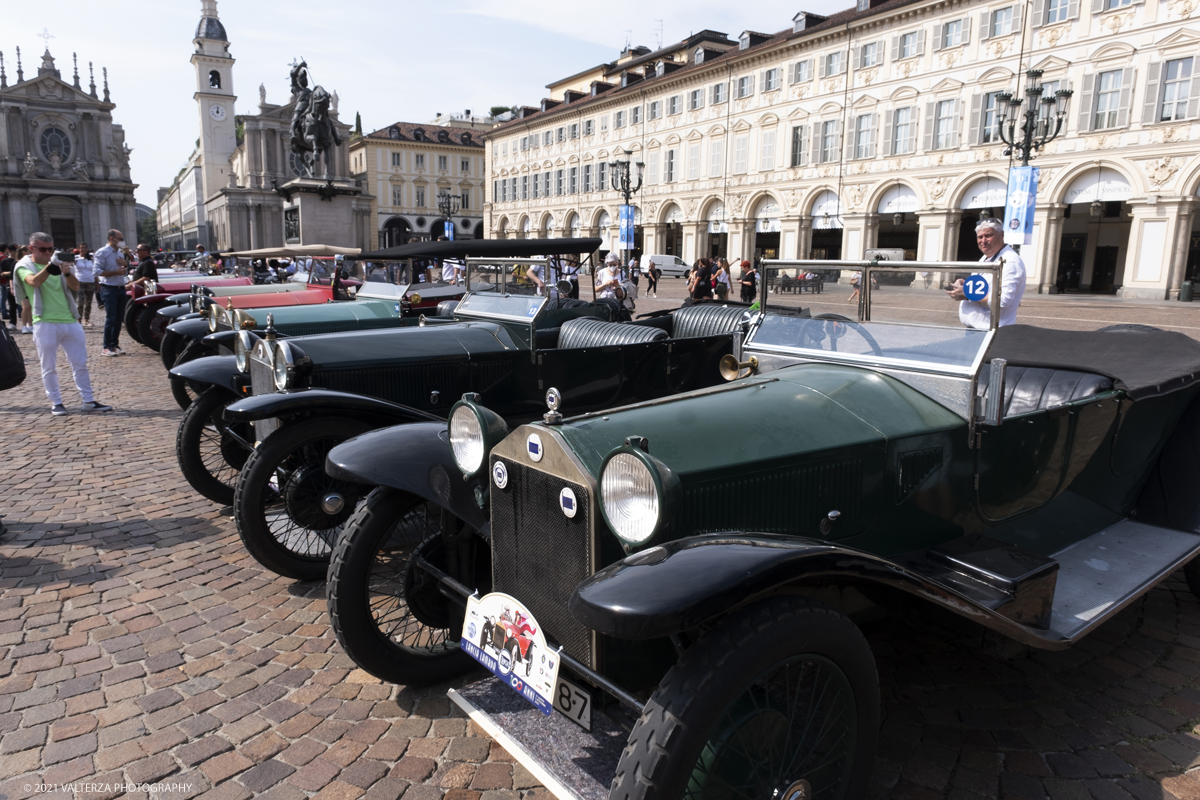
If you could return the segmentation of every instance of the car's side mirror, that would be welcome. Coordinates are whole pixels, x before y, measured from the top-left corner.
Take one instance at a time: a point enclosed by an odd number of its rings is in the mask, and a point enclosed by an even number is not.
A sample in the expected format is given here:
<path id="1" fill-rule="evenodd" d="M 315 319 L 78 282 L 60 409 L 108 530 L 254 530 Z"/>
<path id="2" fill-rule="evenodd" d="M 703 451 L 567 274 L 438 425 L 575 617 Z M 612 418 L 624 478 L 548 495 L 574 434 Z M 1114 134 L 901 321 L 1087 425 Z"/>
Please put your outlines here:
<path id="1" fill-rule="evenodd" d="M 1004 415 L 1005 381 L 1007 363 L 1005 359 L 996 359 L 990 361 L 990 372 L 988 390 L 984 411 L 984 424 L 991 426 L 998 426 L 1002 423 Z"/>

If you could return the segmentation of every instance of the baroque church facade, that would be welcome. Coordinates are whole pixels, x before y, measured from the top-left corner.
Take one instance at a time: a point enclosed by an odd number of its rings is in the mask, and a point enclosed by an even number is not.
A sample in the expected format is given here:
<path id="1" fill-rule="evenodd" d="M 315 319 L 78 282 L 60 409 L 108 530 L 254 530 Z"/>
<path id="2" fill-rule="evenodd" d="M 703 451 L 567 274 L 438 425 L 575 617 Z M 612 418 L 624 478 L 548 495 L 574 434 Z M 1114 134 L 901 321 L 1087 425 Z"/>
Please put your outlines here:
<path id="1" fill-rule="evenodd" d="M 234 60 L 225 29 L 218 16 L 216 0 L 202 0 L 201 18 L 194 39 L 191 59 L 196 75 L 195 97 L 199 115 L 199 144 L 171 186 L 159 188 L 158 226 L 164 249 L 190 249 L 201 243 L 212 251 L 227 252 L 285 245 L 284 213 L 290 202 L 284 184 L 308 174 L 289 148 L 294 99 L 282 105 L 268 103 L 266 85 L 260 85 L 257 114 L 236 114 L 233 75 Z M 327 244 L 367 248 L 374 239 L 369 196 L 352 197 L 353 224 L 341 240 Z M 329 111 L 343 141 L 331 151 L 330 175 L 335 182 L 349 181 L 349 127 L 338 121 L 336 105 Z"/>
<path id="2" fill-rule="evenodd" d="M 17 48 L 16 81 L 11 84 L 0 52 L 0 241 L 24 243 L 32 232 L 43 231 L 52 234 L 58 246 L 71 247 L 83 241 L 97 248 L 105 242 L 108 229 L 115 228 L 136 235 L 134 184 L 130 178 L 129 150 L 122 127 L 114 122 L 106 69 L 102 77 L 102 88 L 98 91 L 90 62 L 87 89 L 82 85 L 76 60 L 71 78 L 65 78 L 47 47 L 35 75 L 26 76 Z"/>

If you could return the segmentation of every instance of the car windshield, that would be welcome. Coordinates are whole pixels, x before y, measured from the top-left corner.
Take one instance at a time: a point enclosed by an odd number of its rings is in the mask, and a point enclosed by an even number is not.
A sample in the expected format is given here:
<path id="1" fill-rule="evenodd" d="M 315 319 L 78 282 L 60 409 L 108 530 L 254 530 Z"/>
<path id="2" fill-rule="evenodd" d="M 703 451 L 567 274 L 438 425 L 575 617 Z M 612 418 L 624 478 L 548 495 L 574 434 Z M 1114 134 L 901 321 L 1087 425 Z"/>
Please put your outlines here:
<path id="1" fill-rule="evenodd" d="M 460 303 L 455 313 L 471 316 L 480 316 L 517 321 L 529 321 L 534 319 L 545 304 L 546 297 L 537 294 L 537 287 L 529 272 L 540 275 L 546 274 L 538 259 L 533 263 L 516 263 L 507 259 L 495 261 L 468 259 L 467 272 L 470 292 Z"/>
<path id="2" fill-rule="evenodd" d="M 968 376 L 989 338 L 987 331 L 908 323 L 868 322 L 828 319 L 809 319 L 782 313 L 769 313 L 764 316 L 747 345 L 747 349 L 794 353 L 815 359 L 869 363 Z"/>

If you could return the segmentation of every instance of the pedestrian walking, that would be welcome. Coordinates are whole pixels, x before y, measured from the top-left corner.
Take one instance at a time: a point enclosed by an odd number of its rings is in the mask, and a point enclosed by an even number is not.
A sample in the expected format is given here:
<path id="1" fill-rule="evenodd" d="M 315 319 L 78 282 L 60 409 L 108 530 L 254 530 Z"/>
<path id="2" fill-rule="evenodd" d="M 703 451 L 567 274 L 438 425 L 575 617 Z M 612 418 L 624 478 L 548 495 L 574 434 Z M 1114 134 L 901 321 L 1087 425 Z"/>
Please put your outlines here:
<path id="1" fill-rule="evenodd" d="M 0 324 L 15 329 L 16 327 L 19 305 L 12 290 L 13 274 L 15 270 L 15 246 L 6 243 L 0 245 Z"/>
<path id="2" fill-rule="evenodd" d="M 107 244 L 95 253 L 95 265 L 101 286 L 100 293 L 106 313 L 101 356 L 123 355 L 124 351 L 119 348 L 119 337 L 127 300 L 125 285 L 128 262 L 122 253 L 123 235 L 121 231 L 113 229 L 108 232 Z"/>
<path id="3" fill-rule="evenodd" d="M 740 264 L 740 293 L 741 301 L 745 303 L 752 304 L 756 298 L 758 273 L 749 260 L 743 260 Z"/>
<path id="4" fill-rule="evenodd" d="M 79 289 L 79 283 L 73 272 L 73 258 L 54 256 L 53 238 L 48 234 L 39 232 L 30 236 L 31 254 L 17 264 L 15 275 L 24 285 L 32 306 L 34 331 L 33 338 L 38 354 L 43 385 L 54 416 L 65 416 L 69 413 L 63 404 L 56 366 L 58 348 L 63 350 L 71 367 L 75 384 L 81 396 L 84 412 L 111 411 L 112 407 L 98 402 L 94 396 L 88 371 L 86 342 L 75 302 L 75 294 Z"/>
<path id="5" fill-rule="evenodd" d="M 646 271 L 647 279 L 647 292 L 648 296 L 657 297 L 658 279 L 660 272 L 656 267 L 652 259 Z"/>
<path id="6" fill-rule="evenodd" d="M 994 218 L 983 218 L 976 224 L 977 245 L 982 252 L 981 263 L 1002 262 L 999 325 L 1004 326 L 1015 324 L 1017 312 L 1026 287 L 1026 268 L 1020 256 L 1014 249 L 1003 242 L 1003 222 Z M 990 326 L 991 302 L 994 302 L 992 275 L 980 273 L 988 285 L 988 293 L 980 301 L 973 301 L 966 298 L 963 290 L 964 280 L 959 278 L 948 291 L 950 298 L 959 302 L 959 319 L 966 327 L 987 331 Z"/>
<path id="7" fill-rule="evenodd" d="M 728 296 L 730 285 L 729 265 L 725 258 L 719 258 L 718 265 L 713 280 L 713 287 L 718 300 L 725 301 Z"/>
<path id="8" fill-rule="evenodd" d="M 81 242 L 75 260 L 75 275 L 79 283 L 79 288 L 76 294 L 77 309 L 84 325 L 91 326 L 90 312 L 97 289 L 96 269 L 92 253 L 86 242 Z"/>
<path id="9" fill-rule="evenodd" d="M 16 300 L 20 307 L 19 315 L 22 334 L 32 334 L 32 308 L 23 284 L 14 274 L 11 286 Z M 17 265 L 31 253 L 28 245 L 22 245 L 15 251 L 15 258 Z"/>

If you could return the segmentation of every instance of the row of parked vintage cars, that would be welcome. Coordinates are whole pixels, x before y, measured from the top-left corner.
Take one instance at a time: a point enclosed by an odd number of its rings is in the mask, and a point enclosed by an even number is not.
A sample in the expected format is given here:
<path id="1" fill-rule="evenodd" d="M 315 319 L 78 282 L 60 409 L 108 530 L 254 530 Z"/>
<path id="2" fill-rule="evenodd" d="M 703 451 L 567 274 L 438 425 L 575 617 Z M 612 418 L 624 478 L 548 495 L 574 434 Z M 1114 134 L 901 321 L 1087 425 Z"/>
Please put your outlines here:
<path id="1" fill-rule="evenodd" d="M 980 330 L 872 321 L 869 292 L 856 320 L 810 314 L 769 293 L 759 306 L 704 302 L 624 321 L 615 302 L 522 294 L 509 279 L 522 258 L 594 253 L 599 239 L 427 242 L 361 256 L 377 260 L 464 258 L 469 268 L 462 284 L 346 284 L 338 273 L 310 275 L 303 287 L 260 293 L 209 282 L 155 309 L 159 346 L 184 413 L 177 435 L 179 466 L 192 488 L 233 511 L 245 547 L 264 567 L 297 580 L 326 580 L 330 618 L 341 646 L 363 669 L 385 680 L 415 685 L 442 681 L 475 667 L 461 641 L 467 600 L 500 592 L 522 605 L 524 632 L 539 628 L 568 681 L 620 735 L 616 754 L 590 777 L 610 797 L 862 798 L 869 780 L 881 710 L 875 660 L 858 624 L 902 603 L 931 603 L 1034 648 L 1069 647 L 1184 564 L 1192 591 L 1200 591 L 1200 574 L 1188 563 L 1200 549 L 1200 344 L 1179 334 L 1132 325 L 1085 333 L 1015 327 Z M 503 651 L 512 624 L 489 620 L 481 643 Z M 271 298 L 297 291 L 325 293 L 317 305 L 274 304 Z M 559 793 L 590 798 L 597 790 L 563 780 Z M 517 661 L 535 650 L 524 640 L 506 651 Z"/>

